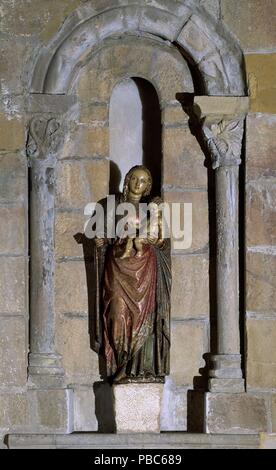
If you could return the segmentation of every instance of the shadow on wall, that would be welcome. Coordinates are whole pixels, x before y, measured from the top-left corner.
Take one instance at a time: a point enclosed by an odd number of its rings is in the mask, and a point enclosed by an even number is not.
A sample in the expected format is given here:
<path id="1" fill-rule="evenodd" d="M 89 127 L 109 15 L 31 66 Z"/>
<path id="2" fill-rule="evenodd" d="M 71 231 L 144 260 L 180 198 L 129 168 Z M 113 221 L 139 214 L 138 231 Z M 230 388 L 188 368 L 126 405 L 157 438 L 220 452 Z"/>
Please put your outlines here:
<path id="1" fill-rule="evenodd" d="M 102 382 L 95 382 L 93 388 L 95 396 L 95 412 L 98 423 L 98 433 L 116 433 L 116 426 L 114 408 L 113 402 L 114 403 L 112 387 L 108 383 Z"/>
<path id="2" fill-rule="evenodd" d="M 142 120 L 143 126 L 142 131 L 143 161 L 143 165 L 149 169 L 153 177 L 153 183 L 151 197 L 160 196 L 161 192 L 161 180 L 162 176 L 161 172 L 162 164 L 162 130 L 161 111 L 157 93 L 151 83 L 144 79 L 138 78 L 133 79 L 137 86 L 142 104 Z"/>
<path id="3" fill-rule="evenodd" d="M 109 192 L 111 194 L 115 194 L 119 193 L 119 190 L 122 177 L 121 171 L 117 164 L 113 161 L 110 161 L 110 173 Z"/>

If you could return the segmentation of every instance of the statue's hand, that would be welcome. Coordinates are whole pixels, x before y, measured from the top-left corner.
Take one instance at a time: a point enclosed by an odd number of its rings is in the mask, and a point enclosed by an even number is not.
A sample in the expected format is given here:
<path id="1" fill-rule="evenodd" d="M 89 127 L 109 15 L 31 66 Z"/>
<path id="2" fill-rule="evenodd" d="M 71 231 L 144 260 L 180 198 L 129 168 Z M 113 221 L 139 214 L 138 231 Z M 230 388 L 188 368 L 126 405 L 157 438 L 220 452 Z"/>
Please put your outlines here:
<path id="1" fill-rule="evenodd" d="M 146 245 L 147 244 L 156 245 L 156 244 L 158 241 L 159 240 L 155 237 L 149 235 L 145 240 Z"/>
<path id="2" fill-rule="evenodd" d="M 96 247 L 98 248 L 102 247 L 105 243 L 105 240 L 100 238 L 95 238 Z"/>

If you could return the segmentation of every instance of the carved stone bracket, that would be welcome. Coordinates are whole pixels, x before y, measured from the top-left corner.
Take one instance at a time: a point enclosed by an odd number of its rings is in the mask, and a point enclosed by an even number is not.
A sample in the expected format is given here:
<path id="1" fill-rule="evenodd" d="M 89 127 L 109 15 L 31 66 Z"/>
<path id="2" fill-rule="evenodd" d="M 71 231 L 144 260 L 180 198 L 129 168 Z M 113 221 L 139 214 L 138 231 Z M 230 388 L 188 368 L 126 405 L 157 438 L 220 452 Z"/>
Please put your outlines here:
<path id="1" fill-rule="evenodd" d="M 59 120 L 55 117 L 47 118 L 41 115 L 33 117 L 30 123 L 28 136 L 26 149 L 27 155 L 31 161 L 35 158 L 39 159 L 43 159 L 47 157 L 56 153 L 62 142 L 62 138 L 63 134 L 61 130 L 61 124 Z"/>

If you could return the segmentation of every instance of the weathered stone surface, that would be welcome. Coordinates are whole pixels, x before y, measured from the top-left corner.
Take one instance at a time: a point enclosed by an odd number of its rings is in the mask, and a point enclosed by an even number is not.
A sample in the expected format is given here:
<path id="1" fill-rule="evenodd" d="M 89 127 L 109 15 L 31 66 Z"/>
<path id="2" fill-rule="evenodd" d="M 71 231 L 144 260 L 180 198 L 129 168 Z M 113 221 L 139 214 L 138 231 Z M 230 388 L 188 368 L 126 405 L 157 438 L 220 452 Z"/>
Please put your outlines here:
<path id="1" fill-rule="evenodd" d="M 262 389 L 267 390 L 276 388 L 276 353 L 275 349 L 276 333 L 276 320 L 258 320 L 248 319 L 246 324 L 247 334 L 247 387 L 250 389 Z"/>
<path id="2" fill-rule="evenodd" d="M 28 397 L 32 412 L 32 428 L 33 432 L 42 433 L 46 433 L 65 434 L 73 431 L 73 394 L 72 390 L 65 390 L 28 390 Z"/>
<path id="3" fill-rule="evenodd" d="M 7 450 L 8 448 L 6 444 L 5 434 L 6 430 L 5 429 L 1 429 L 0 436 L 0 450 Z"/>
<path id="4" fill-rule="evenodd" d="M 23 150 L 25 145 L 25 136 L 24 121 L 14 118 L 7 117 L 1 113 L 0 118 L 0 151 L 10 151 Z"/>
<path id="5" fill-rule="evenodd" d="M 21 38 L 13 37 L 11 41 L 11 36 L 1 34 L 0 63 L 0 74 L 1 78 L 0 83 L 1 94 L 16 93 L 22 93 L 25 85 L 23 75 L 26 59 L 33 51 L 34 46 L 33 45 L 28 38 L 19 37 Z"/>
<path id="6" fill-rule="evenodd" d="M 33 12 L 33 3 L 20 0 L 11 3 L 6 0 L 4 0 L 1 9 L 1 19 L 0 23 L 1 31 L 9 33 L 14 33 L 18 35 L 27 36 L 31 34 L 36 35 L 40 35 L 43 40 L 49 40 L 55 32 L 57 32 L 65 17 L 74 10 L 77 6 L 81 4 L 81 0 L 73 0 L 69 2 L 65 0 L 62 0 L 57 3 L 53 0 L 46 1 L 42 0 L 37 0 L 36 6 L 38 14 L 34 17 Z"/>
<path id="7" fill-rule="evenodd" d="M 182 7 L 183 10 L 179 17 L 176 13 L 174 16 L 170 15 L 165 11 L 161 11 L 160 9 L 149 9 L 145 7 L 142 11 L 139 27 L 143 30 L 156 35 L 162 30 L 162 34 L 170 40 L 173 41 L 182 23 L 189 13 L 189 10 L 184 6 L 186 5 L 181 5 L 180 8 Z M 167 10 L 167 6 L 166 4 L 165 10 Z M 181 17 L 183 14 L 184 18 Z"/>
<path id="8" fill-rule="evenodd" d="M 95 160 L 75 161 L 67 161 L 63 162 L 58 165 L 56 190 L 57 194 L 57 207 L 62 208 L 75 208 L 83 210 L 88 203 L 93 202 L 97 202 L 108 194 L 109 174 L 109 166 L 107 160 Z"/>
<path id="9" fill-rule="evenodd" d="M 27 237 L 27 222 L 26 224 L 27 213 L 26 209 L 22 206 L 5 206 L 0 208 L 0 219 L 2 222 L 0 225 L 0 253 L 2 254 L 6 253 L 13 254 L 24 254 L 26 249 Z"/>
<path id="10" fill-rule="evenodd" d="M 35 94 L 27 95 L 24 102 L 25 110 L 31 115 L 35 113 L 43 114 L 46 109 L 48 113 L 52 113 L 56 115 L 56 116 L 65 114 L 69 111 L 71 117 L 71 112 L 75 112 L 77 114 L 78 105 L 76 104 L 77 98 L 75 95 L 52 95 L 42 93 L 44 94 Z"/>
<path id="11" fill-rule="evenodd" d="M 58 322 L 57 341 L 59 353 L 63 355 L 63 365 L 65 372 L 67 384 L 77 384 L 92 385 L 97 380 L 99 380 L 99 373 L 98 358 L 96 354 L 91 350 L 88 329 L 88 318 L 80 318 L 74 315 L 61 317 Z"/>
<path id="12" fill-rule="evenodd" d="M 256 396 L 245 394 L 234 394 L 212 393 L 206 393 L 206 410 L 208 410 L 206 418 L 206 429 L 207 433 L 216 434 L 257 434 L 260 432 L 265 432 L 267 429 L 267 413 L 265 399 Z"/>
<path id="13" fill-rule="evenodd" d="M 231 31 L 236 35 L 245 51 L 254 51 L 272 48 L 276 47 L 275 16 L 275 0 L 270 0 L 264 4 L 263 0 L 249 0 L 246 2 L 238 2 L 235 0 L 222 0 L 221 5 L 222 19 Z"/>
<path id="14" fill-rule="evenodd" d="M 178 35 L 178 40 L 185 48 L 190 54 L 193 59 L 196 63 L 200 62 L 206 55 L 211 54 L 215 50 L 214 45 L 212 41 L 207 35 L 200 31 L 197 25 L 193 21 L 193 16 L 184 26 L 179 36 Z"/>
<path id="15" fill-rule="evenodd" d="M 0 393 L 0 428 L 8 428 L 12 432 L 20 432 L 28 422 L 28 403 L 27 399 L 26 394 L 22 393 L 10 394 L 6 394 Z"/>
<path id="16" fill-rule="evenodd" d="M 161 403 L 163 391 L 163 384 L 138 384 L 133 383 L 127 384 L 113 385 L 114 404 L 116 427 L 117 433 L 160 433 L 160 417 Z"/>
<path id="17" fill-rule="evenodd" d="M 272 449 L 276 449 L 276 434 L 273 434 L 261 433 L 260 438 L 261 440 L 260 445 L 260 449 L 267 449 L 265 450 Z"/>
<path id="18" fill-rule="evenodd" d="M 56 288 L 55 293 L 56 299 L 55 303 L 57 312 L 60 313 L 80 312 L 79 313 L 87 312 L 88 308 L 88 302 L 87 285 L 85 267 L 84 261 L 70 261 L 68 262 L 57 263 L 56 268 L 55 280 Z"/>
<path id="19" fill-rule="evenodd" d="M 242 117 L 246 115 L 249 110 L 249 105 L 250 101 L 248 97 L 242 96 L 239 97 L 235 96 L 203 96 L 199 95 L 194 97 L 194 110 L 198 117 L 202 118 L 206 117 L 211 120 L 214 119 L 223 117 L 227 120 L 236 119 L 237 121 L 237 116 Z"/>
<path id="20" fill-rule="evenodd" d="M 27 196 L 27 163 L 21 156 L 17 155 L 9 154 L 0 155 L 0 202 L 9 202 L 22 201 L 26 200 Z"/>
<path id="21" fill-rule="evenodd" d="M 164 389 L 163 394 L 161 414 L 161 432 L 170 431 L 187 431 L 187 390 L 182 387 L 176 387 L 171 379 L 167 377 Z"/>
<path id="22" fill-rule="evenodd" d="M 275 433 L 276 433 L 276 396 L 274 393 L 272 396 L 272 432 Z"/>
<path id="23" fill-rule="evenodd" d="M 209 239 L 208 216 L 208 201 L 207 192 L 201 191 L 193 191 L 195 192 L 176 190 L 173 186 L 172 189 L 164 192 L 164 201 L 170 203 L 181 203 L 180 210 L 181 208 L 180 226 L 182 230 L 185 227 L 185 234 L 188 227 L 188 220 L 185 221 L 187 226 L 184 226 L 183 207 L 183 203 L 192 204 L 192 244 L 187 250 L 194 252 L 200 250 L 207 250 Z M 174 239 L 172 239 L 172 246 L 174 249 Z"/>
<path id="24" fill-rule="evenodd" d="M 163 159 L 164 171 L 163 181 L 165 185 L 192 188 L 199 187 L 207 188 L 207 170 L 204 165 L 205 157 L 196 138 L 191 133 L 190 128 L 165 128 L 163 134 Z"/>
<path id="25" fill-rule="evenodd" d="M 208 352 L 207 335 L 204 322 L 181 322 L 177 321 L 172 323 L 171 336 L 171 356 L 170 360 L 171 368 L 171 378 L 176 386 L 192 386 L 194 377 L 199 376 L 199 369 L 204 367 L 205 363 L 202 357 L 204 353 Z"/>
<path id="26" fill-rule="evenodd" d="M 80 76 L 77 86 L 77 92 L 80 102 L 87 102 L 87 97 L 90 102 L 94 101 L 100 101 L 109 102 L 113 86 L 115 85 L 115 77 L 113 77 L 110 69 L 106 68 L 103 70 L 101 66 L 101 62 L 105 56 L 105 48 L 102 53 L 93 57 L 89 64 L 89 68 L 84 70 Z"/>
<path id="27" fill-rule="evenodd" d="M 108 157 L 109 149 L 109 135 L 108 128 L 104 127 L 87 127 L 83 125 L 78 127 L 67 135 L 62 151 L 60 154 L 60 159 L 71 157 L 101 157 L 103 158 Z"/>
<path id="28" fill-rule="evenodd" d="M 100 61 L 101 66 L 104 71 L 111 70 L 117 79 L 127 75 L 127 71 L 129 71 L 131 76 L 133 71 L 141 72 L 137 75 L 148 76 L 151 72 L 150 70 L 153 52 L 159 50 L 160 46 L 156 41 L 146 40 L 142 38 L 128 36 L 127 38 L 112 44 L 113 43 L 106 43 L 110 46 L 101 54 Z"/>
<path id="29" fill-rule="evenodd" d="M 16 386 L 20 387 L 25 385 L 27 377 L 27 361 L 26 340 L 27 336 L 25 319 L 2 317 L 1 320 L 0 345 L 1 360 L 0 377 L 0 381 L 1 385 L 7 387 Z"/>
<path id="30" fill-rule="evenodd" d="M 247 185 L 247 195 L 246 214 L 247 218 L 246 227 L 246 232 L 247 236 L 246 239 L 248 247 L 257 246 L 265 246 L 276 245 L 276 187 L 272 180 L 267 180 L 266 183 L 262 182 L 255 182 Z"/>
<path id="31" fill-rule="evenodd" d="M 213 393 L 243 393 L 245 390 L 245 386 L 244 379 L 239 379 L 233 378 L 235 379 L 223 378 L 211 378 L 213 379 L 209 379 L 208 390 Z"/>
<path id="32" fill-rule="evenodd" d="M 180 103 L 174 102 L 164 107 L 162 111 L 162 118 L 163 124 L 167 127 L 179 127 L 183 126 L 184 127 L 188 127 L 189 116 L 185 113 Z"/>
<path id="33" fill-rule="evenodd" d="M 183 60 L 179 53 L 176 49 L 171 49 L 171 52 L 163 51 L 153 55 L 152 65 L 151 63 L 152 71 L 152 81 L 157 84 L 157 88 L 161 92 L 162 100 L 166 101 L 175 100 L 177 93 L 185 93 L 183 92 L 192 93 L 194 90 L 193 84 L 187 64 Z"/>
<path id="34" fill-rule="evenodd" d="M 218 19 L 219 19 L 220 15 L 220 0 L 201 0 L 200 2 L 201 4 L 207 11 Z"/>
<path id="35" fill-rule="evenodd" d="M 259 449 L 260 440 L 258 435 L 214 435 L 180 432 L 175 433 L 169 432 L 164 432 L 160 434 L 118 434 L 84 433 L 74 433 L 70 435 L 47 435 L 23 434 L 9 435 L 8 442 L 10 449 L 36 449 L 48 449 L 52 448 L 61 449 L 120 449 L 124 448 L 143 449 L 229 449 Z"/>
<path id="36" fill-rule="evenodd" d="M 172 257 L 172 271 L 173 275 L 172 288 L 172 308 L 171 313 L 172 317 L 181 319 L 188 318 L 207 317 L 209 310 L 209 261 L 207 255 L 187 256 L 176 256 L 178 255 Z"/>
<path id="37" fill-rule="evenodd" d="M 108 103 L 92 103 L 85 101 L 80 103 L 80 116 L 78 120 L 79 124 L 87 124 L 91 126 L 107 126 L 109 117 L 109 107 Z"/>
<path id="38" fill-rule="evenodd" d="M 1 259 L 0 282 L 0 296 L 1 312 L 9 314 L 9 313 L 24 314 L 26 311 L 26 282 L 27 266 L 26 259 L 22 257 L 3 257 Z"/>
<path id="39" fill-rule="evenodd" d="M 84 232 L 84 224 L 87 219 L 84 215 L 70 212 L 63 212 L 61 213 L 57 213 L 55 219 L 55 253 L 57 258 L 64 257 L 68 257 L 83 256 L 83 252 L 82 245 L 77 243 L 75 239 L 74 240 L 74 235 Z"/>
<path id="40" fill-rule="evenodd" d="M 88 388 L 74 389 L 74 432 L 78 432 L 98 431 L 98 423 L 95 414 L 95 395 L 92 387 L 90 388 L 86 387 Z"/>
<path id="41" fill-rule="evenodd" d="M 251 96 L 250 107 L 251 112 L 256 113 L 265 113 L 276 114 L 276 88 L 274 79 L 276 72 L 276 53 L 272 54 L 250 54 L 245 56 L 246 66 L 246 70 L 248 79 L 250 96 Z M 276 41 L 276 34 L 275 36 L 275 43 Z"/>
<path id="42" fill-rule="evenodd" d="M 127 77 L 145 77 L 149 79 L 156 88 L 162 101 L 175 101 L 177 93 L 189 92 L 193 92 L 193 85 L 190 73 L 185 61 L 177 50 L 152 40 L 133 37 L 129 37 L 117 43 L 113 41 L 104 48 L 97 56 L 93 58 L 89 64 L 89 69 L 84 71 L 81 76 L 78 86 L 78 94 L 81 102 L 87 102 L 87 95 L 91 101 L 109 101 L 114 86 L 119 81 Z"/>
<path id="43" fill-rule="evenodd" d="M 275 290 L 276 283 L 276 258 L 275 253 L 267 251 L 263 251 L 257 247 L 256 249 L 252 248 L 252 252 L 247 253 L 246 269 L 247 283 L 247 310 L 258 312 L 266 312 L 275 311 L 276 299 L 276 288 Z"/>
<path id="44" fill-rule="evenodd" d="M 275 160 L 276 145 L 274 136 L 276 131 L 276 117 L 265 114 L 249 114 L 247 120 L 247 128 L 246 132 L 247 140 L 246 144 L 247 148 L 246 165 L 247 163 L 247 180 L 254 180 L 262 177 L 267 178 L 276 176 L 276 158 Z"/>

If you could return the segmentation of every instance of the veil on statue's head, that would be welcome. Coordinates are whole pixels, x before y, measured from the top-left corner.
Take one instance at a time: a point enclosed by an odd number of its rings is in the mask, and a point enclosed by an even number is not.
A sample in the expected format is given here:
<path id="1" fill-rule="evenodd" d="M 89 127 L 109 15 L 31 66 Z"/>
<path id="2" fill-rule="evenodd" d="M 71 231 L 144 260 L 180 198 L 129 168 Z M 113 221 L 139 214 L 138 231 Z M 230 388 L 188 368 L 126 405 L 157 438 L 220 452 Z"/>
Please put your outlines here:
<path id="1" fill-rule="evenodd" d="M 129 190 L 129 183 L 132 175 L 135 170 L 142 170 L 148 175 L 149 179 L 148 185 L 142 197 L 146 197 L 150 195 L 152 187 L 153 182 L 151 172 L 143 165 L 137 165 L 133 167 L 132 167 L 126 175 L 125 177 L 123 189 L 123 201 L 125 202 L 127 199 L 128 194 Z"/>

